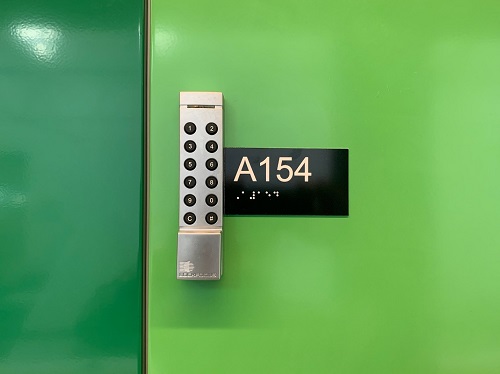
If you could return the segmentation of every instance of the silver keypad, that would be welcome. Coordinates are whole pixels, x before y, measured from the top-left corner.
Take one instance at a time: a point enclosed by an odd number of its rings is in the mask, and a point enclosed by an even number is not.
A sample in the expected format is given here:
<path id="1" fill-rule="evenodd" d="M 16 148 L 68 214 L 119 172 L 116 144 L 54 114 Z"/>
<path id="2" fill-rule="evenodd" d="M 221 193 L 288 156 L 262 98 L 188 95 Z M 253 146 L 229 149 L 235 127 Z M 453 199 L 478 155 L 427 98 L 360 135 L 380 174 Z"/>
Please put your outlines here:
<path id="1" fill-rule="evenodd" d="M 222 235 L 223 213 L 223 101 L 222 93 L 212 92 L 180 92 L 180 173 L 178 267 L 177 279 L 219 279 L 221 271 L 220 262 L 221 248 L 214 248 L 220 253 L 215 253 L 204 245 L 204 240 L 208 238 L 210 243 L 221 245 L 221 239 L 213 240 L 213 235 Z M 202 259 L 201 253 L 210 254 L 210 261 Z M 203 251 L 198 251 L 193 246 L 204 247 Z M 219 261 L 215 261 L 213 256 L 219 257 Z M 215 269 L 215 263 L 219 263 L 219 267 Z M 191 247 L 187 248 L 188 242 Z"/>

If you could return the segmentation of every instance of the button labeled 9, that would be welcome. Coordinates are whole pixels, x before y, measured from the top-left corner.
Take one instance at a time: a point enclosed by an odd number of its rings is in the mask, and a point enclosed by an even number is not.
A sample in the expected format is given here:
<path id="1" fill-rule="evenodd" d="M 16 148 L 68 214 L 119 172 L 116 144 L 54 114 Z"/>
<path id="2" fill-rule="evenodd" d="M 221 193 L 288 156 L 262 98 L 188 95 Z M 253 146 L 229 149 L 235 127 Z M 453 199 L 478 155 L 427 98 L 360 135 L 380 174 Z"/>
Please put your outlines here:
<path id="1" fill-rule="evenodd" d="M 184 197 L 184 201 L 185 205 L 190 207 L 194 205 L 196 203 L 196 199 L 194 195 L 190 194 L 189 194 Z"/>

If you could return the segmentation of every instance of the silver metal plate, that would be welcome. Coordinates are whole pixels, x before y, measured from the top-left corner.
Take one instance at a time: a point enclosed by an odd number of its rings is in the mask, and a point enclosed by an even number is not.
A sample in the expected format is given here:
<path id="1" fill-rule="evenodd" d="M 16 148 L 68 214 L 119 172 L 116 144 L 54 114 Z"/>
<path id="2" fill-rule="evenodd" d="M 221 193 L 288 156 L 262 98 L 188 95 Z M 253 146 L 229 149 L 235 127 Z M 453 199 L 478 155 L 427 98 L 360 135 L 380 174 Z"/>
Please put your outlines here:
<path id="1" fill-rule="evenodd" d="M 177 279 L 192 280 L 219 280 L 222 273 L 221 263 L 222 245 L 221 230 L 215 230 L 212 232 L 198 232 L 190 231 L 186 232 L 180 231 L 178 235 L 177 272 Z"/>

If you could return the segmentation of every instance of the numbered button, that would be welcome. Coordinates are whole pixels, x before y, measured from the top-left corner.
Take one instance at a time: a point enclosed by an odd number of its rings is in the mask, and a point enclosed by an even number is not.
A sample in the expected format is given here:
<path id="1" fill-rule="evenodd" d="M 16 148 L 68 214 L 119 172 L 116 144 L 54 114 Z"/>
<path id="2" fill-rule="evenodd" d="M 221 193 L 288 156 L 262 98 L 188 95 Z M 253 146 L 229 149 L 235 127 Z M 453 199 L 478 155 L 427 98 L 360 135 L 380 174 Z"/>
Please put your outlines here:
<path id="1" fill-rule="evenodd" d="M 206 131 L 209 135 L 213 135 L 217 133 L 218 129 L 218 127 L 215 123 L 211 122 L 206 125 Z"/>
<path id="2" fill-rule="evenodd" d="M 196 199 L 194 195 L 190 194 L 189 194 L 184 197 L 184 201 L 185 205 L 189 206 L 189 207 L 193 206 L 196 202 Z"/>
<path id="3" fill-rule="evenodd" d="M 206 179 L 206 186 L 211 189 L 215 188 L 218 184 L 218 181 L 216 177 L 211 176 Z"/>
<path id="4" fill-rule="evenodd" d="M 187 188 L 191 189 L 191 188 L 195 187 L 196 183 L 196 179 L 194 177 L 190 176 L 189 176 L 184 179 L 184 184 Z"/>
<path id="5" fill-rule="evenodd" d="M 213 171 L 218 168 L 218 163 L 216 159 L 211 158 L 206 161 L 206 168 L 211 171 Z"/>
<path id="6" fill-rule="evenodd" d="M 190 158 L 185 160 L 184 165 L 185 168 L 190 171 L 195 169 L 196 167 L 196 161 L 194 159 Z"/>
<path id="7" fill-rule="evenodd" d="M 209 212 L 206 216 L 205 218 L 207 223 L 212 225 L 216 223 L 218 219 L 217 214 L 213 212 Z"/>
<path id="8" fill-rule="evenodd" d="M 191 225 L 196 221 L 196 217 L 194 213 L 190 212 L 189 212 L 184 215 L 184 222 L 189 225 Z"/>
<path id="9" fill-rule="evenodd" d="M 196 126 L 195 124 L 191 122 L 187 122 L 184 126 L 184 131 L 189 135 L 191 135 L 195 133 L 196 131 Z"/>
<path id="10" fill-rule="evenodd" d="M 185 150 L 190 153 L 194 152 L 196 149 L 196 143 L 194 141 L 190 140 L 186 142 L 185 141 L 184 148 Z"/>
<path id="11" fill-rule="evenodd" d="M 218 146 L 217 142 L 213 141 L 208 141 L 206 144 L 206 150 L 211 153 L 217 152 Z"/>
<path id="12" fill-rule="evenodd" d="M 206 198 L 206 204 L 211 207 L 215 206 L 217 204 L 218 200 L 217 196 L 213 194 L 209 194 Z"/>

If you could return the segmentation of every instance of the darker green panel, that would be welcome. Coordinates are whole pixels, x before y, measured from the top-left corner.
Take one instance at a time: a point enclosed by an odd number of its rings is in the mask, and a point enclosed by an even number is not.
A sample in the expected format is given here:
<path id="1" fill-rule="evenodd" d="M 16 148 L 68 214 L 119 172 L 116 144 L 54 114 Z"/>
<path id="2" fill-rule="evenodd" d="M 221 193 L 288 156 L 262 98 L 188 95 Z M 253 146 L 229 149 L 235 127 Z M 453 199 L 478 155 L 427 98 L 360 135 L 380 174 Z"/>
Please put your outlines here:
<path id="1" fill-rule="evenodd" d="M 142 1 L 136 0 L 71 2 L 51 0 L 43 1 L 2 2 L 0 14 L 0 358 L 0 373 L 139 373 L 141 369 L 142 268 L 143 88 L 144 14 Z"/>

